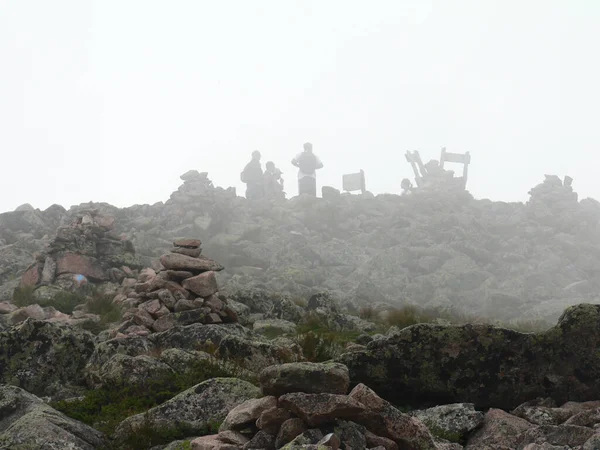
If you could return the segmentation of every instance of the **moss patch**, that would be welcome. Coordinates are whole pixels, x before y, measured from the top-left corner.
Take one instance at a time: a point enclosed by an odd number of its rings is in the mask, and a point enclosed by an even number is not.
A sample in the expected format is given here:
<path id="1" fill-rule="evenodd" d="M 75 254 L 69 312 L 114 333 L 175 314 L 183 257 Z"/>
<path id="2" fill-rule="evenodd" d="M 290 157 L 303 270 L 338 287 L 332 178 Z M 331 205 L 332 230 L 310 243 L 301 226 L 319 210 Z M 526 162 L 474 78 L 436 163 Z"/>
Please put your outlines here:
<path id="1" fill-rule="evenodd" d="M 130 416 L 142 413 L 172 398 L 181 392 L 204 381 L 213 378 L 234 376 L 226 365 L 218 361 L 201 360 L 190 365 L 189 370 L 181 374 L 177 374 L 157 380 L 152 381 L 140 386 L 131 386 L 119 385 L 88 391 L 81 399 L 57 402 L 51 405 L 56 409 L 70 417 L 87 424 L 110 436 L 119 424 L 125 419 Z M 187 430 L 176 428 L 156 431 L 156 427 L 148 425 L 143 440 L 136 431 L 135 439 L 157 445 L 188 437 Z M 140 447 L 126 446 L 121 448 L 141 449 L 150 447 Z M 212 428 L 206 432 L 213 432 Z"/>

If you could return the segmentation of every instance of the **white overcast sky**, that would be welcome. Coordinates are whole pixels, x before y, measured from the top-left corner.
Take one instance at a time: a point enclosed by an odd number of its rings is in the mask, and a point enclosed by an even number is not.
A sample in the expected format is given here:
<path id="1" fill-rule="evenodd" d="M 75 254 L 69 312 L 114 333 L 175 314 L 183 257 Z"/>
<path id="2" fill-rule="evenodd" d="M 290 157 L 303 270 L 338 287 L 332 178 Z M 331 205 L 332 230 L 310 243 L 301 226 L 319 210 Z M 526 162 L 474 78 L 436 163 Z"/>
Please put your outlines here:
<path id="1" fill-rule="evenodd" d="M 289 162 L 308 140 L 325 165 L 319 173 L 319 183 L 341 188 L 342 174 L 364 169 L 369 191 L 399 193 L 401 179 L 413 175 L 403 156 L 406 150 L 420 150 L 424 160 L 438 158 L 441 147 L 472 153 L 469 188 L 476 197 L 510 201 L 527 200 L 527 191 L 543 179 L 544 173 L 570 174 L 581 197 L 600 198 L 600 1 L 596 0 L 313 0 L 0 0 L 0 212 L 27 202 L 42 210 L 56 202 L 66 207 L 88 201 L 105 201 L 118 206 L 165 201 L 181 183 L 178 176 L 190 169 L 206 171 L 217 186 L 237 186 L 239 195 L 245 192 L 238 175 L 256 148 L 263 153 L 263 163 L 271 159 L 283 170 L 288 194 L 297 195 L 296 170 Z"/>

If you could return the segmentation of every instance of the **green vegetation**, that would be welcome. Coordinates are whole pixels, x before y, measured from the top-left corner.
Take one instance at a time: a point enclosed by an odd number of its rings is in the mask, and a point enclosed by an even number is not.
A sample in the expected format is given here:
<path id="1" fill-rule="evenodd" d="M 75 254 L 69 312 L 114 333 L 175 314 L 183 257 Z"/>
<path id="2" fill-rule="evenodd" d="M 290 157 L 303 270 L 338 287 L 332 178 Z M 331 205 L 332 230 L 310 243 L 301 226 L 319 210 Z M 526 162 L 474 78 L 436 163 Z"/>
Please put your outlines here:
<path id="1" fill-rule="evenodd" d="M 436 323 L 457 325 L 461 325 L 469 323 L 474 324 L 486 324 L 509 329 L 521 332 L 540 332 L 545 330 L 552 326 L 552 325 L 542 320 L 526 320 L 509 323 L 504 323 L 500 321 L 493 321 L 478 317 L 471 316 L 457 311 L 442 310 L 433 308 L 421 308 L 411 305 L 406 305 L 387 312 L 384 319 L 379 318 L 375 312 L 371 307 L 365 307 L 360 310 L 359 315 L 362 319 L 370 321 L 380 326 L 386 327 L 395 326 L 401 329 L 413 325 L 421 323 Z"/>
<path id="2" fill-rule="evenodd" d="M 34 288 L 30 286 L 23 287 L 17 287 L 14 291 L 12 300 L 15 305 L 19 307 L 24 307 L 33 304 L 37 302 L 33 296 Z"/>
<path id="3" fill-rule="evenodd" d="M 296 297 L 292 299 L 293 303 L 300 307 L 305 308 L 307 307 L 308 303 L 309 302 L 305 299 L 300 297 Z"/>
<path id="4" fill-rule="evenodd" d="M 217 422 L 212 422 L 208 424 L 201 430 L 197 430 L 182 424 L 177 424 L 171 427 L 159 427 L 145 414 L 144 422 L 141 427 L 137 427 L 129 433 L 125 439 L 120 442 L 113 445 L 113 448 L 127 450 L 146 450 L 158 445 L 164 445 L 188 436 L 197 436 L 208 435 L 217 433 L 221 423 Z M 191 450 L 191 442 L 187 441 L 178 445 L 181 450 Z"/>
<path id="5" fill-rule="evenodd" d="M 355 331 L 335 331 L 330 329 L 328 324 L 318 316 L 314 315 L 309 315 L 297 328 L 297 332 L 296 341 L 302 349 L 303 355 L 308 361 L 317 362 L 323 362 L 334 358 L 343 352 L 347 343 L 352 342 L 362 333 Z"/>
<path id="6" fill-rule="evenodd" d="M 239 372 L 234 372 L 229 364 L 216 360 L 202 360 L 191 364 L 185 373 L 172 375 L 163 379 L 152 381 L 140 386 L 117 385 L 89 391 L 80 399 L 56 402 L 52 406 L 72 418 L 87 424 L 110 436 L 119 424 L 127 417 L 145 412 L 154 407 L 172 398 L 181 392 L 211 378 L 224 377 L 232 377 L 241 378 Z M 163 444 L 190 436 L 189 430 L 180 427 L 161 429 L 149 424 L 148 427 L 135 431 L 135 439 L 115 448 L 136 450 L 146 449 L 152 446 Z M 256 379 L 251 380 L 246 377 L 247 381 L 256 383 Z M 210 426 L 206 433 L 214 431 Z"/>
<path id="7" fill-rule="evenodd" d="M 60 291 L 51 298 L 46 300 L 40 299 L 36 299 L 34 296 L 34 289 L 31 287 L 18 287 L 13 294 L 13 302 L 16 306 L 25 307 L 34 304 L 38 304 L 43 307 L 53 307 L 57 310 L 66 314 L 72 314 L 75 307 L 85 302 L 87 298 L 83 293 L 73 293 L 64 291 Z"/>
<path id="8" fill-rule="evenodd" d="M 100 322 L 88 322 L 83 327 L 89 331 L 97 333 L 107 328 L 110 323 L 118 322 L 121 318 L 122 312 L 120 307 L 112 302 L 113 297 L 99 290 L 92 286 L 75 292 L 59 291 L 51 298 L 47 299 L 39 299 L 34 296 L 34 288 L 29 286 L 16 288 L 13 294 L 13 303 L 19 307 L 25 307 L 33 304 L 37 304 L 43 307 L 53 307 L 57 310 L 65 314 L 72 314 L 77 306 L 85 304 L 85 311 L 93 314 L 97 314 L 100 318 Z"/>
<path id="9" fill-rule="evenodd" d="M 86 304 L 86 311 L 93 314 L 97 314 L 100 318 L 100 322 L 95 322 L 87 323 L 84 328 L 96 334 L 107 328 L 109 324 L 117 322 L 121 319 L 122 313 L 121 308 L 113 303 L 113 297 L 110 295 L 95 291 Z"/>

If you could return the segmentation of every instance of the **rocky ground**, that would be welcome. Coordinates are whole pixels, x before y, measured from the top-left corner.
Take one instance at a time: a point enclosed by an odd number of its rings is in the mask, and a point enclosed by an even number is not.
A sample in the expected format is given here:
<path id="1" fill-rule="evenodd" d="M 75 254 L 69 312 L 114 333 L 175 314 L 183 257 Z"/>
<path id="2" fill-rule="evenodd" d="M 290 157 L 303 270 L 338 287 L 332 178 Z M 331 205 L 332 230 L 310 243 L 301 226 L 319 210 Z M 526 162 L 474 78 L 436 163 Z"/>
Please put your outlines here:
<path id="1" fill-rule="evenodd" d="M 600 284 L 599 203 L 591 199 L 581 200 L 556 177 L 550 176 L 530 191 L 531 199 L 525 204 L 475 200 L 467 193 L 446 192 L 416 193 L 410 196 L 341 194 L 330 188 L 324 190 L 324 198 L 297 197 L 280 202 L 250 202 L 229 190 L 213 186 L 206 174 L 191 171 L 181 177 L 185 183 L 165 202 L 119 209 L 106 204 L 85 204 L 66 210 L 56 205 L 43 212 L 24 206 L 21 210 L 0 215 L 0 287 L 0 299 L 8 300 L 18 277 L 31 264 L 35 251 L 42 251 L 60 224 L 67 224 L 81 211 L 93 208 L 116 219 L 114 233 L 132 242 L 138 258 L 147 266 L 157 267 L 159 256 L 170 249 L 174 239 L 190 236 L 199 237 L 207 254 L 226 267 L 219 278 L 224 290 L 230 292 L 246 287 L 256 287 L 301 298 L 326 290 L 358 305 L 379 303 L 397 305 L 412 304 L 427 308 L 468 314 L 473 317 L 513 322 L 525 320 L 555 322 L 565 307 L 583 302 L 596 303 Z"/>
<path id="2" fill-rule="evenodd" d="M 0 334 L 0 449 L 199 449 L 218 450 L 263 449 L 528 449 L 600 449 L 600 357 L 596 350 L 600 343 L 600 305 L 583 304 L 568 308 L 554 327 L 540 333 L 526 333 L 485 325 L 417 324 L 403 328 L 370 321 L 348 314 L 335 298 L 325 293 L 312 296 L 302 307 L 285 297 L 278 297 L 261 290 L 243 290 L 223 301 L 219 312 L 230 321 L 205 321 L 206 315 L 192 314 L 193 323 L 175 321 L 165 330 L 133 324 L 129 315 L 94 335 L 79 322 L 28 318 Z M 222 308 L 226 305 L 240 312 L 236 320 Z M 206 299 L 201 300 L 192 311 L 204 311 Z"/>
<path id="3" fill-rule="evenodd" d="M 37 211 L 27 205 L 0 217 L 0 448 L 12 449 L 195 450 L 290 449 L 463 449 L 600 449 L 600 306 L 595 293 L 600 282 L 599 203 L 582 199 L 554 176 L 533 189 L 527 205 L 476 201 L 467 193 L 418 193 L 408 196 L 350 196 L 326 188 L 322 199 L 300 197 L 280 202 L 248 202 L 231 191 L 213 187 L 206 174 L 190 171 L 182 176 L 184 183 L 168 202 L 120 209 L 99 203 Z"/>

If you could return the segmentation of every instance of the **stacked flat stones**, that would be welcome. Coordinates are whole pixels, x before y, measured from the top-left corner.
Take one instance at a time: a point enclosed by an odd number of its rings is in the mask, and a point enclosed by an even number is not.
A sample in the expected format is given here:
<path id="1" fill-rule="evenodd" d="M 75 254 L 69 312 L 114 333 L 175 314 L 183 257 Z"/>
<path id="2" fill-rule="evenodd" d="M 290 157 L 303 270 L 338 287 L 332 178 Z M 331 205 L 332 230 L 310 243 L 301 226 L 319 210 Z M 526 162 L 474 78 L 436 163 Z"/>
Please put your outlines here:
<path id="1" fill-rule="evenodd" d="M 223 266 L 211 259 L 201 255 L 201 241 L 196 239 L 179 239 L 174 242 L 174 247 L 171 252 L 161 256 L 160 261 L 163 268 L 157 272 L 151 269 L 142 270 L 136 283 L 132 285 L 127 294 L 122 294 L 115 299 L 115 303 L 121 304 L 128 308 L 123 316 L 125 320 L 118 329 L 118 333 L 144 335 L 149 333 L 165 331 L 177 325 L 189 325 L 193 323 L 212 324 L 237 322 L 237 315 L 227 304 L 227 299 L 218 292 L 216 272 L 223 270 Z"/>

